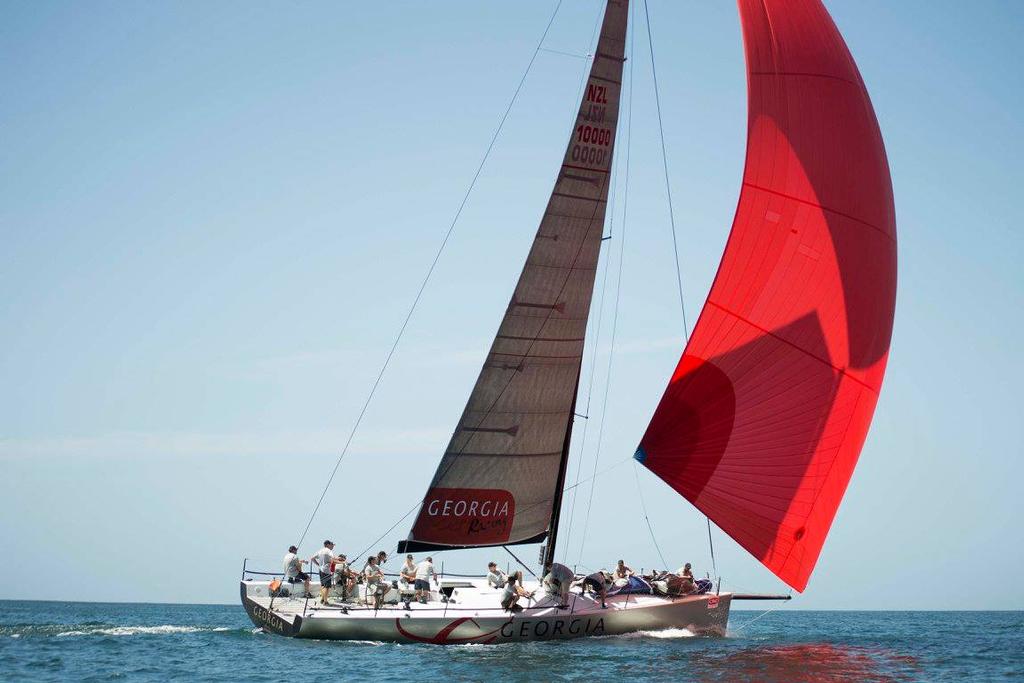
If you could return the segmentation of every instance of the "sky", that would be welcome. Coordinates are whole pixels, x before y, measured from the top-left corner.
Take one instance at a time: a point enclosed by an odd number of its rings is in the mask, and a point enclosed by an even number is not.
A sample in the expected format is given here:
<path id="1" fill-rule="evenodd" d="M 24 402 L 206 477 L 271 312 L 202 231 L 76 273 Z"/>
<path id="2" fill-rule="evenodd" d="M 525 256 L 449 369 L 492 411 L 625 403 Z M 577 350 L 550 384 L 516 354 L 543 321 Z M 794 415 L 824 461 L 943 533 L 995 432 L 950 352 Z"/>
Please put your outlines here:
<path id="1" fill-rule="evenodd" d="M 277 571 L 286 547 L 299 537 L 401 323 L 556 3 L 552 0 L 409 2 L 382 3 L 7 3 L 0 6 L 0 474 L 0 598 L 176 602 L 233 602 L 243 561 Z M 1024 178 L 1021 116 L 1024 4 L 999 2 L 835 0 L 826 2 L 860 66 L 885 138 L 898 210 L 899 274 L 896 320 L 885 385 L 861 459 L 809 586 L 789 607 L 799 609 L 1024 609 L 1022 521 L 1024 517 L 1020 339 L 1024 329 L 1020 185 Z M 310 555 L 325 536 L 351 555 L 375 546 L 391 550 L 408 532 L 411 516 L 386 533 L 423 494 L 472 387 L 536 229 L 561 158 L 600 2 L 565 0 L 301 550 Z M 567 562 L 597 568 L 622 557 L 636 568 L 691 561 L 700 575 L 711 570 L 704 517 L 631 457 L 683 346 L 645 30 L 637 35 L 628 211 L 623 215 L 621 185 L 609 227 L 611 272 L 601 335 L 589 339 L 580 404 L 590 404 L 586 442 L 577 424 L 568 479 L 598 470 L 586 535 L 586 485 L 559 536 Z M 728 234 L 741 179 L 746 127 L 744 66 L 737 11 L 732 3 L 649 0 L 686 306 L 692 321 L 704 301 Z M 726 588 L 787 593 L 785 585 L 716 529 L 715 557 Z M 479 571 L 488 559 L 511 560 L 500 550 L 434 554 L 451 571 Z M 624 266 L 611 378 L 606 372 L 619 249 Z M 532 564 L 535 546 L 515 552 Z M 595 430 L 605 420 L 599 454 Z"/>

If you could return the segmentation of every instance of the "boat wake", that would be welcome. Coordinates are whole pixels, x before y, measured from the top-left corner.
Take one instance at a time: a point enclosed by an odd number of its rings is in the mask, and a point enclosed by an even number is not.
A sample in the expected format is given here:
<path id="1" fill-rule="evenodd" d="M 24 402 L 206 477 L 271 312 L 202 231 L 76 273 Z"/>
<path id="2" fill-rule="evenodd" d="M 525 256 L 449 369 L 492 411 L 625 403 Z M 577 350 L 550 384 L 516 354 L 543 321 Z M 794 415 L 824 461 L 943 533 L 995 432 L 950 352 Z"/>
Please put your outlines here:
<path id="1" fill-rule="evenodd" d="M 691 638 L 697 635 L 690 630 L 683 628 L 670 628 L 669 629 L 642 631 L 638 631 L 621 635 L 603 636 L 607 638 L 624 639 L 645 639 L 649 638 L 660 639 L 670 639 Z"/>
<path id="2" fill-rule="evenodd" d="M 172 635 L 211 632 L 225 632 L 234 630 L 228 627 L 208 627 L 169 625 L 160 625 L 156 626 L 115 626 L 79 628 L 65 631 L 61 631 L 51 634 L 60 637 L 105 636 L 165 635 Z"/>

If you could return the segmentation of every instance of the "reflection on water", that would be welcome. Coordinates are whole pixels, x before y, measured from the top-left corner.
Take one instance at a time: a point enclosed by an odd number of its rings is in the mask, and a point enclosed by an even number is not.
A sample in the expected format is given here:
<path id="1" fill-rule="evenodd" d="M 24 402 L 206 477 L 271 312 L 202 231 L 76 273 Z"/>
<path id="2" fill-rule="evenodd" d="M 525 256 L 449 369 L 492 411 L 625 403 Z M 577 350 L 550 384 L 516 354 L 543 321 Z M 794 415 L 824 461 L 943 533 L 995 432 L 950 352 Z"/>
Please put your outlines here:
<path id="1" fill-rule="evenodd" d="M 856 681 L 884 683 L 911 680 L 920 671 L 916 658 L 889 650 L 821 643 L 780 646 L 761 645 L 727 653 L 694 653 L 691 662 L 698 669 L 715 673 L 697 680 L 720 680 L 723 675 L 732 679 L 763 681 L 767 683 L 788 683 L 796 681 L 837 682 Z"/>

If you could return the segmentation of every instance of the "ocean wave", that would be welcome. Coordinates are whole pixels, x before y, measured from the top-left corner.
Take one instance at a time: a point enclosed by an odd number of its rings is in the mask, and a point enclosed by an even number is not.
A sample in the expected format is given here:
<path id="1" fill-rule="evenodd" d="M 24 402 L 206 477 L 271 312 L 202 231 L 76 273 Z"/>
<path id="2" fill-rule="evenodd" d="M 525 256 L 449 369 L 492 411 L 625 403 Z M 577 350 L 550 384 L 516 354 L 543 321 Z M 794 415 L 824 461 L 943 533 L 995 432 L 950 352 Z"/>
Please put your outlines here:
<path id="1" fill-rule="evenodd" d="M 58 637 L 92 636 L 96 635 L 111 636 L 158 635 L 173 635 L 206 632 L 224 632 L 233 630 L 228 627 L 209 627 L 166 625 L 157 626 L 113 626 L 101 628 L 97 627 L 82 629 L 76 629 L 54 633 Z"/>

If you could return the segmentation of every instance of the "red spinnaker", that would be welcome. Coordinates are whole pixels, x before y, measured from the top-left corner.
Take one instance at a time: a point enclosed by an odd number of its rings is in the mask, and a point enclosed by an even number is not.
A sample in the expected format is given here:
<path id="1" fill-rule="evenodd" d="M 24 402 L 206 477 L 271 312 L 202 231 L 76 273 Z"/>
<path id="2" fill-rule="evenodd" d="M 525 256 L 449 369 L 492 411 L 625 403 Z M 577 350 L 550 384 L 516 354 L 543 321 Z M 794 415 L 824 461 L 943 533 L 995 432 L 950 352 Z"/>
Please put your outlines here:
<path id="1" fill-rule="evenodd" d="M 748 75 L 749 114 L 746 165 L 737 212 L 719 271 L 692 335 L 637 451 L 637 459 L 680 493 L 790 586 L 802 592 L 814 567 L 865 440 L 884 375 L 892 329 L 896 287 L 896 231 L 891 182 L 881 133 L 858 69 L 830 16 L 818 0 L 739 0 Z"/>

